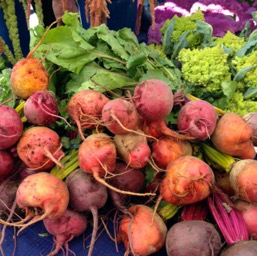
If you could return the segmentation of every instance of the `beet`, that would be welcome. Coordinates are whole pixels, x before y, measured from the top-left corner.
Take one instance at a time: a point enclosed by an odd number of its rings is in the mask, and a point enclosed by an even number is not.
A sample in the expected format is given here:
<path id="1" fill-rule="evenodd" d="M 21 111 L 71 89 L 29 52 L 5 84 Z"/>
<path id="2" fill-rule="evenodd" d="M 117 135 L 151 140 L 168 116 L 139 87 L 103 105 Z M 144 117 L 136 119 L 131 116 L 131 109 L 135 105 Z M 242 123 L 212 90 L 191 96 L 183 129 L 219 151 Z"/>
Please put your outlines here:
<path id="1" fill-rule="evenodd" d="M 168 231 L 166 239 L 166 246 L 167 256 L 189 256 L 187 255 L 196 256 L 218 256 L 222 246 L 221 236 L 215 228 L 214 225 L 210 223 L 203 220 L 189 220 L 175 223 Z"/>
<path id="2" fill-rule="evenodd" d="M 245 114 L 243 117 L 244 120 L 251 126 L 253 134 L 252 135 L 252 139 L 254 146 L 257 146 L 257 112 L 252 112 Z"/>
<path id="3" fill-rule="evenodd" d="M 15 166 L 14 161 L 14 159 L 11 153 L 9 153 L 9 151 L 4 150 L 0 150 L 0 164 L 1 162 L 0 169 L 0 180 L 1 180 L 9 175 L 13 171 Z"/>
<path id="4" fill-rule="evenodd" d="M 234 244 L 222 251 L 222 252 L 220 256 L 256 256 L 257 254 L 257 241 L 255 240 L 251 240 L 247 241 L 241 241 Z"/>
<path id="5" fill-rule="evenodd" d="M 57 219 L 51 219 L 47 218 L 43 220 L 43 223 L 46 229 L 54 238 L 55 247 L 53 251 L 51 251 L 50 255 L 55 255 L 63 248 L 61 247 L 65 247 L 67 254 L 69 250 L 68 242 L 76 237 L 80 236 L 86 230 L 87 226 L 87 219 L 85 215 L 70 209 L 67 209 L 61 217 Z"/>
<path id="6" fill-rule="evenodd" d="M 58 134 L 53 130 L 47 127 L 41 126 L 29 127 L 25 132 L 24 132 L 17 145 L 17 152 L 21 160 L 30 168 L 38 170 L 47 170 L 51 168 L 56 164 L 60 167 L 63 167 L 59 160 L 65 155 L 62 150 L 62 146 L 60 138 Z"/>
<path id="7" fill-rule="evenodd" d="M 86 173 L 80 169 L 75 169 L 66 179 L 66 183 L 69 191 L 70 197 L 70 207 L 75 210 L 79 212 L 91 212 L 93 217 L 93 228 L 90 246 L 88 256 L 91 256 L 95 242 L 98 228 L 98 209 L 102 208 L 105 204 L 107 200 L 108 195 L 106 187 L 94 179 L 92 175 Z"/>
<path id="8" fill-rule="evenodd" d="M 0 106 L 0 114 L 1 112 L 0 119 L 0 150 L 1 150 L 9 148 L 17 143 L 21 136 L 23 132 L 23 124 L 19 115 L 13 108 L 7 106 L 1 105 Z"/>
<path id="9" fill-rule="evenodd" d="M 209 102 L 202 100 L 195 100 L 187 103 L 179 110 L 177 120 L 177 126 L 179 131 L 187 134 L 201 141 L 208 139 L 211 136 L 215 129 L 217 121 L 217 113 L 215 109 Z"/>
<path id="10" fill-rule="evenodd" d="M 4 179 L 0 184 L 0 215 L 4 214 L 2 213 L 7 213 L 13 204 L 15 200 L 16 196 L 17 189 L 19 185 L 19 184 L 18 180 Z"/>
<path id="11" fill-rule="evenodd" d="M 139 83 L 135 88 L 133 98 L 134 103 L 138 112 L 145 120 L 150 121 L 158 120 L 163 119 L 170 113 L 173 107 L 174 102 L 174 98 L 173 93 L 171 89 L 164 81 L 156 79 L 148 79 Z"/>
<path id="12" fill-rule="evenodd" d="M 43 91 L 38 91 L 34 93 L 25 101 L 24 108 L 24 114 L 30 123 L 37 125 L 43 125 L 47 126 L 56 122 L 58 115 L 59 110 L 58 109 L 58 104 L 56 99 L 53 93 L 49 91 L 45 90 Z"/>
<path id="13" fill-rule="evenodd" d="M 102 110 L 102 120 L 109 131 L 117 135 L 121 135 L 129 133 L 131 130 L 135 130 L 138 126 L 139 122 L 139 118 L 138 113 L 134 105 L 129 101 L 120 98 L 116 98 L 106 103 Z"/>
<path id="14" fill-rule="evenodd" d="M 108 183 L 117 188 L 122 190 L 134 192 L 142 192 L 145 186 L 145 178 L 143 170 L 138 169 L 134 169 L 126 165 L 125 163 L 121 162 L 117 162 L 116 165 L 114 172 L 113 171 L 114 176 L 111 176 L 109 180 L 108 178 Z M 108 192 L 111 198 L 113 203 L 116 208 L 124 213 L 128 211 L 126 207 L 129 196 L 125 194 L 118 193 L 112 189 L 108 189 Z"/>
<path id="15" fill-rule="evenodd" d="M 100 124 L 102 108 L 109 100 L 103 93 L 93 90 L 82 90 L 82 91 L 75 93 L 70 99 L 67 106 L 67 110 L 70 117 L 76 124 L 80 135 L 83 140 L 85 139 L 83 132 L 84 129 L 91 129 L 99 126 Z"/>

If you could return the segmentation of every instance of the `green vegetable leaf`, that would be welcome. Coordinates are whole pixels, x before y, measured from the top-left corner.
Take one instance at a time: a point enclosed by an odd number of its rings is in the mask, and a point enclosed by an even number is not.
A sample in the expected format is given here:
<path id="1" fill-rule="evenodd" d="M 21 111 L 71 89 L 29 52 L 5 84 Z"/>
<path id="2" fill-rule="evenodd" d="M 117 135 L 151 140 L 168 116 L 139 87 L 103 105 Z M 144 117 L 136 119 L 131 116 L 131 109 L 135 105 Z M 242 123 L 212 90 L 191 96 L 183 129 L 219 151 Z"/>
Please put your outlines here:
<path id="1" fill-rule="evenodd" d="M 66 90 L 68 94 L 72 94 L 79 91 L 86 89 L 92 89 L 103 92 L 107 90 L 112 90 L 126 86 L 137 83 L 133 79 L 127 76 L 126 73 L 119 72 L 115 72 L 105 69 L 93 62 L 83 68 L 78 75 L 72 75 L 70 80 L 66 86 Z"/>
<path id="2" fill-rule="evenodd" d="M 235 55 L 239 57 L 242 57 L 246 55 L 251 52 L 251 51 L 255 49 L 255 47 L 257 44 L 257 39 L 254 40 L 250 41 L 249 41 L 242 47 L 237 51 Z"/>
<path id="3" fill-rule="evenodd" d="M 143 65 L 147 60 L 147 56 L 143 53 L 140 54 L 132 55 L 128 58 L 128 60 L 126 64 L 126 68 L 128 69 L 135 68 L 135 67 Z"/>
<path id="4" fill-rule="evenodd" d="M 249 66 L 245 67 L 239 70 L 235 75 L 233 79 L 235 82 L 239 82 L 241 80 L 246 76 L 247 72 L 255 68 L 255 66 Z"/>
<path id="5" fill-rule="evenodd" d="M 129 56 L 129 55 L 122 46 L 119 41 L 116 37 L 116 31 L 110 31 L 106 25 L 104 24 L 103 24 L 98 27 L 98 29 L 97 34 L 98 38 L 102 40 L 109 45 L 114 53 L 121 58 L 125 60 L 127 60 Z"/>
<path id="6" fill-rule="evenodd" d="M 205 46 L 210 45 L 213 39 L 213 30 L 212 26 L 209 23 L 199 20 L 197 21 L 196 22 L 197 27 L 194 32 L 195 34 L 199 34 L 203 35 L 203 41 L 201 45 L 201 46 Z"/>
<path id="7" fill-rule="evenodd" d="M 163 51 L 166 55 L 168 55 L 172 53 L 173 49 L 173 44 L 171 40 L 171 37 L 174 30 L 175 20 L 175 19 L 170 20 L 172 21 L 167 21 L 165 22 L 170 22 L 165 31 L 162 39 Z"/>
<path id="8" fill-rule="evenodd" d="M 234 81 L 223 81 L 221 84 L 221 85 L 223 92 L 227 99 L 227 102 L 232 98 L 237 88 L 237 83 Z"/>
<path id="9" fill-rule="evenodd" d="M 244 94 L 244 96 L 243 94 L 245 100 L 252 99 L 250 98 L 255 98 L 257 95 L 257 87 L 250 87 L 252 88 L 248 88 Z"/>
<path id="10" fill-rule="evenodd" d="M 186 48 L 188 48 L 188 44 L 187 37 L 191 32 L 192 31 L 187 31 L 185 32 L 179 37 L 178 42 L 175 43 L 173 47 L 172 56 L 172 58 L 176 58 L 181 49 Z"/>
<path id="11" fill-rule="evenodd" d="M 15 101 L 13 100 L 9 101 L 7 100 L 13 99 L 11 98 L 15 99 L 17 97 L 12 93 L 11 89 L 10 84 L 11 68 L 6 68 L 2 70 L 0 74 L 0 103 L 2 103 L 6 101 L 8 101 L 8 102 L 4 105 L 7 105 L 13 107 L 15 106 Z"/>

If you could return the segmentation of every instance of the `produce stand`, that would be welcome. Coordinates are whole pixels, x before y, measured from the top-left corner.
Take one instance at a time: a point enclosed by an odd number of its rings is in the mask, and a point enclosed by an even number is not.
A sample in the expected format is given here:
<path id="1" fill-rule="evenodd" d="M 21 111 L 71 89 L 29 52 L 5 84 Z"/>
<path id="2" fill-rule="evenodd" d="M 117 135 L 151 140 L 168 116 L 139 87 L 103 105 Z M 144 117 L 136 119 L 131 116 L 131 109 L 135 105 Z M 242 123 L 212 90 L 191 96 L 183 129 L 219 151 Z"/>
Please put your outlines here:
<path id="1" fill-rule="evenodd" d="M 75 221 L 75 213 L 80 212 L 87 220 L 87 228 L 76 237 L 66 238 L 59 251 L 55 255 L 125 256 L 144 255 L 162 256 L 173 255 L 176 250 L 185 255 L 199 256 L 202 251 L 208 251 L 207 256 L 232 256 L 222 254 L 241 241 L 257 241 L 257 230 L 251 227 L 245 213 L 249 206 L 256 208 L 257 199 L 256 180 L 252 173 L 257 172 L 257 85 L 257 3 L 250 1 L 169 0 L 163 1 L 145 0 L 73 0 L 79 11 L 72 13 L 69 0 L 60 1 L 61 13 L 56 22 L 46 26 L 42 23 L 41 0 L 32 2 L 39 24 L 28 30 L 26 0 L 0 0 L 0 112 L 17 122 L 9 128 L 0 114 L 0 162 L 11 157 L 12 167 L 9 175 L 0 174 L 0 222 L 1 227 L 0 252 L 3 256 L 50 255 L 58 247 L 54 236 L 47 228 L 44 220 L 51 220 L 66 228 L 70 220 Z M 87 200 L 98 204 L 97 200 L 90 200 L 96 185 L 104 187 L 106 193 L 99 198 L 98 217 L 94 206 L 81 210 L 77 203 L 86 194 L 90 194 Z M 134 171 L 142 173 L 143 181 L 130 180 L 131 189 L 123 189 L 117 180 Z M 19 182 L 8 202 L 1 186 L 6 181 L 15 179 Z M 206 231 L 192 225 L 198 221 L 210 225 L 206 236 L 200 237 Z M 77 199 L 70 190 L 78 192 L 81 179 L 85 177 L 83 192 Z M 83 173 L 72 186 L 69 179 L 79 169 Z M 247 174 L 245 183 L 240 184 L 239 171 L 235 168 L 241 168 Z M 93 226 L 98 223 L 96 240 L 92 248 Z M 14 206 L 18 213 L 10 220 L 6 218 Z M 176 225 L 186 223 L 182 235 Z M 37 183 L 32 178 L 41 173 L 41 181 Z M 73 218 L 66 217 L 67 209 L 74 212 Z M 46 117 L 42 122 L 40 112 L 32 112 L 39 109 Z M 22 206 L 27 191 L 29 200 Z M 89 179 L 91 183 L 88 190 L 84 188 Z M 142 147 L 135 150 L 137 139 Z M 7 9 L 13 12 L 13 16 L 7 16 Z M 14 139 L 18 139 L 10 144 L 6 138 Z M 147 252 L 139 253 L 141 245 Z M 252 247 L 257 256 L 257 244 Z M 122 119 L 127 113 L 129 121 Z M 143 237 L 134 238 L 135 233 Z M 30 114 L 28 103 L 32 104 Z M 13 127 L 18 130 L 13 135 Z M 44 185 L 44 179 L 50 182 Z M 27 65 L 31 61 L 34 66 Z"/>

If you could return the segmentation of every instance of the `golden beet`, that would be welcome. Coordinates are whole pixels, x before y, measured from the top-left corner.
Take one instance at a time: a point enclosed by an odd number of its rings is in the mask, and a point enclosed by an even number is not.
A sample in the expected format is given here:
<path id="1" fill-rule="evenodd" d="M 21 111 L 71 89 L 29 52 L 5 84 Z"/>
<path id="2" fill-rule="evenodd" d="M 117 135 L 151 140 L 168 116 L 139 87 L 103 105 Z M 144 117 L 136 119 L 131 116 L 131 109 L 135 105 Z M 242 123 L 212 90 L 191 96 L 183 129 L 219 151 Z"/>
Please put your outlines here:
<path id="1" fill-rule="evenodd" d="M 10 81 L 11 87 L 12 92 L 18 97 L 23 99 L 27 99 L 30 95 L 37 91 L 42 90 L 47 90 L 49 85 L 49 75 L 45 68 L 42 64 L 39 59 L 34 58 L 26 58 L 22 59 L 15 64 L 12 70 Z"/>

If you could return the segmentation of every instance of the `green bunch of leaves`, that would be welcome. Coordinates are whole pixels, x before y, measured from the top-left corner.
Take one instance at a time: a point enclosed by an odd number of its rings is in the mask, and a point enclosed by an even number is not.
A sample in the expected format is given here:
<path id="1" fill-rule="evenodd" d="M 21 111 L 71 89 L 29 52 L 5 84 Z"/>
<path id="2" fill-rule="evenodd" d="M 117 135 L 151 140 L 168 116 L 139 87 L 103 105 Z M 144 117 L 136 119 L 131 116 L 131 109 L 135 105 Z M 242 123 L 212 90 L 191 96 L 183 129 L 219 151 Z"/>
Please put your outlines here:
<path id="1" fill-rule="evenodd" d="M 200 10 L 195 13 L 189 16 L 185 16 L 179 17 L 175 15 L 172 19 L 166 21 L 161 29 L 163 37 L 162 41 L 163 51 L 166 55 L 173 57 L 171 58 L 176 58 L 181 49 L 189 48 L 190 49 L 201 48 L 207 45 L 211 45 L 213 40 L 212 34 L 213 28 L 206 22 L 205 22 L 203 13 Z"/>
<path id="2" fill-rule="evenodd" d="M 178 88 L 181 83 L 181 75 L 180 71 L 169 58 L 165 57 L 160 51 L 149 47 L 144 43 L 139 43 L 134 33 L 128 28 L 124 28 L 117 31 L 109 30 L 105 24 L 87 29 L 84 29 L 79 22 L 77 14 L 73 13 L 66 13 L 63 17 L 64 26 L 53 28 L 47 32 L 43 39 L 42 43 L 35 54 L 41 59 L 45 59 L 48 67 L 54 68 L 59 71 L 54 73 L 62 73 L 65 77 L 65 84 L 60 85 L 60 78 L 55 84 L 55 90 L 61 91 L 60 97 L 64 97 L 68 98 L 73 94 L 78 91 L 86 89 L 92 89 L 104 92 L 113 91 L 120 93 L 124 90 L 133 89 L 136 84 L 143 79 L 152 78 L 160 79 L 169 84 L 172 89 Z M 35 44 L 40 39 L 35 32 L 33 40 Z M 51 76 L 52 81 L 55 75 Z M 63 87 L 62 91 L 59 87 Z"/>

